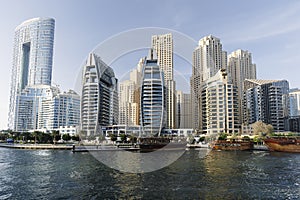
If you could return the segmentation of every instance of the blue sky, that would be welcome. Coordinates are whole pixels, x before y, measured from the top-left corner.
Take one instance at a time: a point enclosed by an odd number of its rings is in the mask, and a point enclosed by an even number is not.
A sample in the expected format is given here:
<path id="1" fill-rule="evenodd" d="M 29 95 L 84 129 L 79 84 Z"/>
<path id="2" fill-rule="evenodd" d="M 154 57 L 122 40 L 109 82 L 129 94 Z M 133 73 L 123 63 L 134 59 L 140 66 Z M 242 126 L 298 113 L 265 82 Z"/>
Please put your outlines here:
<path id="1" fill-rule="evenodd" d="M 166 1 L 160 0 L 144 1 L 133 0 L 121 1 L 109 0 L 105 1 L 95 0 L 53 0 L 49 1 L 43 0 L 32 0 L 20 1 L 12 0 L 7 2 L 1 7 L 0 18 L 1 35 L 0 40 L 0 64 L 1 68 L 0 79 L 1 102 L 0 107 L 0 129 L 5 129 L 7 125 L 7 118 L 14 32 L 15 27 L 24 21 L 36 17 L 53 17 L 56 21 L 53 74 L 53 82 L 60 85 L 63 90 L 74 87 L 79 69 L 88 53 L 106 39 L 121 32 L 136 28 L 149 27 L 158 27 L 170 29 L 183 33 L 196 41 L 205 36 L 211 34 L 220 38 L 223 45 L 223 49 L 230 52 L 240 48 L 250 51 L 257 66 L 258 79 L 287 79 L 290 83 L 290 87 L 300 87 L 299 69 L 300 65 L 300 42 L 299 38 L 300 32 L 300 2 L 295 0 L 285 1 L 262 0 L 246 1 L 234 0 L 222 1 L 180 1 L 172 0 Z M 133 67 L 139 58 L 131 59 L 118 60 L 112 65 L 117 69 L 120 62 L 129 69 Z M 186 74 L 190 73 L 191 69 L 188 62 L 181 61 L 174 65 L 186 70 L 181 72 Z M 141 56 L 132 53 L 130 57 Z"/>

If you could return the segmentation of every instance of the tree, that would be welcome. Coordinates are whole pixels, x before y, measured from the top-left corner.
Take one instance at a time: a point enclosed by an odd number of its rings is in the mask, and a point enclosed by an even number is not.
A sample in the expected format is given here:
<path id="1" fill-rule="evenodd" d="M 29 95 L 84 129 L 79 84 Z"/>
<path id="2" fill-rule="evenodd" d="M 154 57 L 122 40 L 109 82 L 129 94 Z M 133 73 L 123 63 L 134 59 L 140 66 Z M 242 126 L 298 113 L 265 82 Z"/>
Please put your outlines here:
<path id="1" fill-rule="evenodd" d="M 265 123 L 261 121 L 256 121 L 258 122 L 255 122 L 252 126 L 254 134 L 257 135 L 263 136 L 272 134 L 273 130 L 274 130 L 272 125 L 268 124 Z"/>
<path id="2" fill-rule="evenodd" d="M 122 133 L 124 134 L 120 134 L 121 141 L 124 143 L 125 141 L 126 143 L 126 138 L 127 138 L 126 134 Z"/>
<path id="3" fill-rule="evenodd" d="M 71 136 L 68 134 L 64 134 L 62 137 L 62 138 L 64 141 L 68 141 L 71 140 Z"/>
<path id="4" fill-rule="evenodd" d="M 75 141 L 79 141 L 80 139 L 78 135 L 74 135 L 70 138 Z"/>
<path id="5" fill-rule="evenodd" d="M 132 143 L 132 144 L 137 142 L 137 137 L 133 135 L 128 135 L 127 138 L 129 138 L 129 142 Z"/>
<path id="6" fill-rule="evenodd" d="M 111 133 L 110 135 L 109 133 L 109 135 L 111 139 L 112 142 L 113 140 L 113 142 L 117 140 L 117 136 L 116 135 Z"/>
<path id="7" fill-rule="evenodd" d="M 34 139 L 35 145 L 38 140 L 38 136 L 40 135 L 40 132 L 38 131 L 34 131 L 32 134 L 32 138 L 34 138 Z"/>
<path id="8" fill-rule="evenodd" d="M 55 145 L 56 143 L 56 141 L 60 140 L 60 136 L 59 131 L 55 130 L 53 130 L 51 134 L 52 140 Z"/>
<path id="9" fill-rule="evenodd" d="M 203 136 L 201 137 L 200 137 L 199 141 L 201 142 L 205 141 L 205 137 Z"/>
<path id="10" fill-rule="evenodd" d="M 220 133 L 218 139 L 219 140 L 226 140 L 227 138 L 227 134 L 225 133 Z"/>

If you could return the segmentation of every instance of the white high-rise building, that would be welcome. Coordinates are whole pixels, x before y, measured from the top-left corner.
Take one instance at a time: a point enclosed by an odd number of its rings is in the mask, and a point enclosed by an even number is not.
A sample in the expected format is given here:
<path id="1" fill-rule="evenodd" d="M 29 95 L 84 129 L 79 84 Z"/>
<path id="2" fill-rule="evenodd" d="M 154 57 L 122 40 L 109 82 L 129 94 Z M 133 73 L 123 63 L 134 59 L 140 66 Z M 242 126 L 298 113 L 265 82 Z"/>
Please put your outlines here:
<path id="1" fill-rule="evenodd" d="M 12 130 L 16 130 L 16 117 L 18 114 L 16 108 L 18 107 L 17 102 L 18 97 L 26 86 L 45 85 L 51 85 L 53 55 L 54 35 L 55 21 L 51 18 L 34 18 L 24 22 L 18 26 L 15 30 L 12 71 L 11 80 L 9 113 L 8 120 L 8 128 Z"/>
<path id="2" fill-rule="evenodd" d="M 237 86 L 238 88 L 239 94 L 241 98 L 243 93 L 244 88 L 244 84 L 243 84 L 245 79 L 256 79 L 256 65 L 252 63 L 252 56 L 250 52 L 239 49 L 231 53 L 228 57 L 228 73 L 231 77 L 233 84 Z"/>
<path id="3" fill-rule="evenodd" d="M 114 74 L 113 69 L 103 62 L 100 57 L 93 53 L 90 53 L 83 68 L 81 99 L 81 130 L 85 132 L 86 136 L 91 136 L 100 135 L 102 132 L 102 126 L 106 126 L 113 125 L 118 123 L 118 91 L 117 84 L 118 80 L 116 79 Z"/>
<path id="4" fill-rule="evenodd" d="M 78 126 L 80 121 L 80 98 L 78 94 L 71 90 L 67 92 L 61 93 L 58 87 L 46 85 L 36 85 L 34 86 L 27 86 L 17 97 L 17 105 L 16 109 L 17 113 L 15 122 L 16 126 L 16 131 L 24 132 L 28 131 L 37 130 L 54 130 L 62 126 Z"/>
<path id="5" fill-rule="evenodd" d="M 162 130 L 165 126 L 165 119 L 166 111 L 165 100 L 165 96 L 164 75 L 158 64 L 158 60 L 153 57 L 153 53 L 151 49 L 150 57 L 146 58 L 144 63 L 142 73 L 141 89 L 140 98 L 140 102 L 141 108 L 140 113 L 141 119 L 140 117 L 142 133 L 141 136 L 145 137 L 149 137 L 157 135 L 159 136 Z"/>
<path id="6" fill-rule="evenodd" d="M 199 124 L 199 129 L 200 133 L 207 134 L 216 134 L 224 132 L 230 134 L 239 133 L 240 129 L 239 117 L 238 108 L 238 94 L 237 87 L 230 83 L 228 80 L 227 74 L 225 69 L 221 69 L 212 77 L 207 80 L 201 84 L 200 91 L 201 93 L 200 98 L 201 106 L 199 116 L 200 119 Z"/>
<path id="7" fill-rule="evenodd" d="M 53 95 L 53 93 L 59 93 L 59 89 L 55 87 L 52 87 L 48 85 L 35 85 L 37 86 L 32 86 L 24 88 L 21 93 L 16 96 L 16 108 L 15 123 L 14 121 L 15 126 L 14 130 L 17 131 L 24 132 L 38 129 L 39 116 L 39 112 L 41 105 L 42 100 L 45 98 L 51 98 Z"/>
<path id="8" fill-rule="evenodd" d="M 231 79 L 233 84 L 238 87 L 239 103 L 239 109 L 240 121 L 242 124 L 242 112 L 243 114 L 242 107 L 242 103 L 244 87 L 244 81 L 247 79 L 256 79 L 256 65 L 252 63 L 252 56 L 250 52 L 239 49 L 231 53 L 228 57 L 228 75 L 229 75 Z"/>
<path id="9" fill-rule="evenodd" d="M 134 69 L 130 72 L 130 79 L 124 81 L 119 84 L 119 124 L 131 126 L 135 125 L 139 125 L 140 117 L 139 113 L 140 109 L 140 93 L 142 69 L 143 66 L 145 61 L 145 58 L 141 58 L 138 63 L 136 68 Z"/>
<path id="10" fill-rule="evenodd" d="M 71 90 L 67 92 L 60 93 L 58 88 L 53 88 L 51 92 L 47 97 L 43 98 L 39 107 L 38 118 L 38 129 L 42 129 L 51 130 L 57 129 L 61 127 L 79 126 L 80 120 L 80 97 L 75 91 Z"/>
<path id="11" fill-rule="evenodd" d="M 121 82 L 119 86 L 119 124 L 132 126 L 133 125 L 138 125 L 138 121 L 139 113 L 137 107 L 138 109 L 138 104 L 136 101 L 135 103 L 136 86 L 134 82 L 130 80 L 126 80 L 122 82 Z"/>
<path id="12" fill-rule="evenodd" d="M 219 38 L 209 35 L 199 40 L 199 43 L 193 53 L 193 65 L 191 81 L 191 88 L 192 102 L 194 110 L 193 115 L 194 119 L 193 128 L 199 129 L 200 123 L 200 117 L 199 115 L 201 106 L 200 97 L 201 99 L 200 92 L 201 84 L 212 77 L 216 75 L 217 72 L 221 69 L 227 69 L 227 52 L 222 50 L 222 45 Z"/>
<path id="13" fill-rule="evenodd" d="M 158 63 L 164 75 L 164 84 L 166 88 L 166 103 L 167 115 L 166 120 L 167 120 L 166 124 L 166 128 L 176 128 L 176 117 L 176 90 L 173 71 L 173 40 L 172 35 L 173 34 L 169 33 L 168 34 L 160 35 L 156 35 L 152 36 L 152 47 L 155 51 L 157 55 Z"/>

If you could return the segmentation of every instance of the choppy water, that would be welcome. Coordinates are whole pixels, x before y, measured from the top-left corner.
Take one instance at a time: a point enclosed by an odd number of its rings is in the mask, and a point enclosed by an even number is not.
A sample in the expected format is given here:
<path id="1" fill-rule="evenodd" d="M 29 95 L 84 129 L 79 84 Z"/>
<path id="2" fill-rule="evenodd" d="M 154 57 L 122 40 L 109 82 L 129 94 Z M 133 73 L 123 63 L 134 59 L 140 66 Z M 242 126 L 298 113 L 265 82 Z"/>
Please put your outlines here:
<path id="1" fill-rule="evenodd" d="M 199 158 L 199 150 L 188 150 L 181 158 L 171 165 L 158 171 L 142 174 L 121 173 L 100 163 L 88 153 L 73 153 L 69 151 L 45 150 L 20 150 L 0 148 L 0 199 L 300 199 L 300 154 L 257 152 L 224 152 L 212 151 L 204 158 Z M 130 160 L 124 158 L 124 162 L 130 162 Z"/>

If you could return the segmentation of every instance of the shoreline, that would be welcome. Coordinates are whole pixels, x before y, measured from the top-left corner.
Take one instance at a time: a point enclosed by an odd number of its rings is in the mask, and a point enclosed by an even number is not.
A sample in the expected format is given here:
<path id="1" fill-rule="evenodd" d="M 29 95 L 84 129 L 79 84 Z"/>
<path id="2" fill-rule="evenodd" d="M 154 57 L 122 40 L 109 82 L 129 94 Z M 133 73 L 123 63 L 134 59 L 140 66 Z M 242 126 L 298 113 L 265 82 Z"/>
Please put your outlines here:
<path id="1" fill-rule="evenodd" d="M 44 149 L 63 150 L 70 150 L 74 147 L 72 146 L 63 145 L 45 144 L 14 144 L 0 143 L 0 149 L 1 147 L 5 148 L 22 149 L 36 149 L 36 150 L 40 149 L 40 150 Z"/>
<path id="2" fill-rule="evenodd" d="M 128 147 L 126 148 L 118 147 L 114 145 L 82 145 L 84 146 L 78 145 L 73 144 L 75 145 L 55 144 L 57 145 L 51 144 L 14 144 L 0 143 L 0 148 L 22 149 L 35 150 L 69 150 L 73 152 L 73 153 L 78 152 L 100 151 L 133 151 L 133 152 L 141 150 L 140 148 Z M 269 150 L 266 146 L 260 145 L 254 145 L 254 148 L 251 150 L 258 151 L 269 151 Z M 203 149 L 209 147 L 203 146 L 201 147 L 197 145 L 190 145 L 192 146 L 187 146 L 187 149 L 192 149 L 199 148 Z"/>

